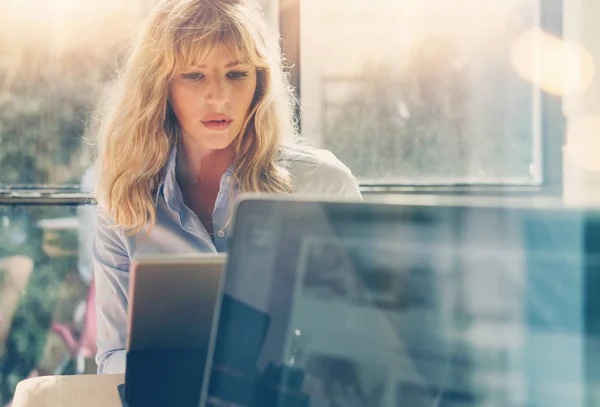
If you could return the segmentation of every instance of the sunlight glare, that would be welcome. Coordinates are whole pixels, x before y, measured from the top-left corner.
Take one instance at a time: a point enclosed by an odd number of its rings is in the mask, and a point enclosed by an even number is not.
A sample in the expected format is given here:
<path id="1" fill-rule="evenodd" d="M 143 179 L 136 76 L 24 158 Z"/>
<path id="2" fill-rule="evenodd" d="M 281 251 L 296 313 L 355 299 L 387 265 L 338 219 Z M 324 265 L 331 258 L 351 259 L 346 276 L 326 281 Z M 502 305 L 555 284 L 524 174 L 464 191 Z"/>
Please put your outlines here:
<path id="1" fill-rule="evenodd" d="M 104 42 L 111 42 L 111 38 L 121 33 L 123 29 L 131 29 L 136 25 L 131 23 L 138 20 L 136 13 L 142 0 L 95 0 L 91 1 L 69 0 L 2 0 L 0 4 L 0 38 L 1 50 L 6 51 L 7 47 L 14 48 L 36 45 L 42 47 L 49 47 L 55 51 L 68 51 L 68 48 L 77 47 L 90 41 L 97 42 L 96 46 L 102 46 L 101 37 Z"/>
<path id="2" fill-rule="evenodd" d="M 143 0 L 0 0 L 0 71 L 5 72 L 0 88 L 7 89 L 17 82 L 41 73 L 46 76 L 70 71 L 77 66 L 82 68 L 113 57 L 116 49 L 130 40 L 142 16 Z"/>
<path id="3" fill-rule="evenodd" d="M 567 139 L 565 151 L 573 161 L 577 165 L 589 171 L 600 172 L 600 116 L 592 115 L 570 119 L 567 127 Z"/>
<path id="4" fill-rule="evenodd" d="M 516 39 L 511 50 L 510 60 L 514 70 L 522 78 L 538 86 L 550 95 L 567 95 L 583 92 L 588 88 L 595 76 L 595 66 L 594 61 L 589 51 L 579 44 L 566 41 L 539 28 L 535 28 L 525 32 Z"/>

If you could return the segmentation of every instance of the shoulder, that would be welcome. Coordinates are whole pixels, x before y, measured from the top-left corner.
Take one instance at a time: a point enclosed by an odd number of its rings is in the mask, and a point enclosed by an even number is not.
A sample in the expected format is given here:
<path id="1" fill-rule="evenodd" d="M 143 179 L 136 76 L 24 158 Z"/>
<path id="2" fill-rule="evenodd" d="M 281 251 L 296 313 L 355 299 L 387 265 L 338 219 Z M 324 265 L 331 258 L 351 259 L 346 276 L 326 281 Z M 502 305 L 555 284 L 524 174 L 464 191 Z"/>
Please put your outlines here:
<path id="1" fill-rule="evenodd" d="M 304 147 L 297 147 L 286 152 L 286 157 L 292 178 L 293 192 L 301 194 L 316 194 L 325 197 L 355 199 L 361 199 L 358 183 L 355 178 L 350 169 L 339 160 L 334 154 L 327 150 Z"/>

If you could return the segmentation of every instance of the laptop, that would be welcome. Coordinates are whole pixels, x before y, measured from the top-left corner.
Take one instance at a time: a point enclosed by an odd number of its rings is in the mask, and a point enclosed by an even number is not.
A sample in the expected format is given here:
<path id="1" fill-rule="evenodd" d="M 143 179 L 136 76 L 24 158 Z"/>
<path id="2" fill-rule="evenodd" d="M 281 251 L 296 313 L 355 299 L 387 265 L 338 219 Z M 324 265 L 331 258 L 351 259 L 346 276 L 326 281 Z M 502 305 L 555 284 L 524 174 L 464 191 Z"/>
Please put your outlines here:
<path id="1" fill-rule="evenodd" d="M 204 376 L 215 310 L 221 306 L 220 287 L 226 259 L 225 254 L 200 254 L 185 256 L 156 255 L 138 257 L 132 262 L 129 292 L 129 322 L 127 344 L 127 360 L 124 391 L 124 398 L 130 407 L 141 406 L 187 405 L 197 406 L 200 395 L 200 385 Z"/>
<path id="2" fill-rule="evenodd" d="M 586 361 L 599 359 L 589 351 L 600 311 L 596 302 L 600 261 L 600 212 L 592 209 L 565 208 L 554 204 L 534 207 L 498 207 L 486 203 L 475 205 L 469 200 L 454 200 L 432 205 L 425 204 L 397 205 L 303 200 L 296 197 L 251 197 L 238 203 L 223 290 L 225 299 L 240 308 L 229 311 L 225 305 L 216 317 L 209 360 L 210 378 L 204 382 L 200 406 L 236 405 L 285 407 L 333 405 L 358 407 L 435 406 L 586 406 L 590 396 L 587 384 L 598 379 L 598 368 Z"/>

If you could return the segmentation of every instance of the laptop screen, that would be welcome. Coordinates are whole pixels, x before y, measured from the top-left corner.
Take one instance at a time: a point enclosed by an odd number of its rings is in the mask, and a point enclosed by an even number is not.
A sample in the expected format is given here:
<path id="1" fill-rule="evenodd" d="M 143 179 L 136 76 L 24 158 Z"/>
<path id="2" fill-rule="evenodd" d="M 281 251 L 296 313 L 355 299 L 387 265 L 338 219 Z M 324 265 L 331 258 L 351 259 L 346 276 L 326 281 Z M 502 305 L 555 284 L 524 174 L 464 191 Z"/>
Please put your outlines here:
<path id="1" fill-rule="evenodd" d="M 207 406 L 227 402 L 245 406 L 412 406 L 588 406 L 585 382 L 594 379 L 596 369 L 590 364 L 590 339 L 594 333 L 595 302 L 589 295 L 597 277 L 600 223 L 596 213 L 577 210 L 439 206 L 401 206 L 349 203 L 247 200 L 238 207 L 225 287 L 225 294 L 218 325 Z"/>

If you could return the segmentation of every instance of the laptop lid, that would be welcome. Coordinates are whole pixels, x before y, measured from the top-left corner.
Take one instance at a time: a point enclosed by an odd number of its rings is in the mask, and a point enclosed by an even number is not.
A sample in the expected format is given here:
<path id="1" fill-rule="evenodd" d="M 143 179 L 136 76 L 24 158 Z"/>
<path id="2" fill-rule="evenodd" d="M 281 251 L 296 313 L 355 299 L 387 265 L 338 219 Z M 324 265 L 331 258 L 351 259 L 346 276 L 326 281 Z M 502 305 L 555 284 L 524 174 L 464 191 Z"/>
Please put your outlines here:
<path id="1" fill-rule="evenodd" d="M 206 363 L 215 310 L 219 307 L 222 276 L 226 257 L 221 254 L 200 254 L 191 256 L 146 256 L 136 258 L 132 265 L 130 285 L 129 320 L 124 396 L 128 405 L 149 407 L 170 405 L 187 406 L 196 406 L 200 400 L 201 386 L 206 374 Z"/>
<path id="2" fill-rule="evenodd" d="M 174 350 L 208 350 L 215 309 L 219 296 L 219 288 L 226 261 L 226 254 L 200 254 L 186 256 L 159 255 L 138 257 L 132 263 L 129 293 L 129 322 L 127 344 L 127 351 Z"/>
<path id="3" fill-rule="evenodd" d="M 237 210 L 224 290 L 226 295 L 253 308 L 269 319 L 268 331 L 255 358 L 254 372 L 236 370 L 237 377 L 250 378 L 253 387 L 246 400 L 236 400 L 237 404 L 282 406 L 309 405 L 391 406 L 484 405 L 584 405 L 585 383 L 591 373 L 585 365 L 585 336 L 595 308 L 585 293 L 598 271 L 600 220 L 599 211 L 556 207 L 498 207 L 487 204 L 471 205 L 468 201 L 431 206 L 305 201 L 294 198 L 252 198 L 241 201 Z M 218 320 L 217 345 L 233 336 L 256 335 L 223 314 Z M 212 371 L 209 388 L 225 388 L 231 377 Z M 226 392 L 216 395 L 208 391 L 208 398 L 230 401 Z M 232 363 L 214 355 L 213 365 Z M 548 356 L 561 353 L 560 359 Z"/>

